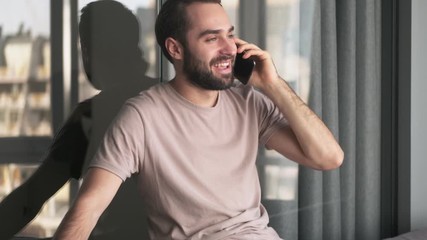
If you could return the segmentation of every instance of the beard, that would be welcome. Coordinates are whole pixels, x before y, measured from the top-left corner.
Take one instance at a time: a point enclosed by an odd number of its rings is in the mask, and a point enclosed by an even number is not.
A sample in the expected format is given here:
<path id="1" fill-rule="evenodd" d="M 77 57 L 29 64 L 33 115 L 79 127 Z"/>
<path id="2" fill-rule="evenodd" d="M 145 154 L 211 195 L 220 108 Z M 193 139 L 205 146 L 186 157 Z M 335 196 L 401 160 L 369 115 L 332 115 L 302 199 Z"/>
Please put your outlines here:
<path id="1" fill-rule="evenodd" d="M 230 59 L 234 59 L 233 55 L 223 55 L 215 58 L 210 61 L 208 67 L 199 59 L 189 51 L 186 46 L 184 49 L 184 56 L 183 71 L 187 76 L 191 83 L 204 89 L 209 90 L 224 90 L 229 88 L 233 85 L 234 77 L 232 73 L 226 74 L 222 74 L 218 77 L 214 75 L 210 67 L 219 62 Z"/>

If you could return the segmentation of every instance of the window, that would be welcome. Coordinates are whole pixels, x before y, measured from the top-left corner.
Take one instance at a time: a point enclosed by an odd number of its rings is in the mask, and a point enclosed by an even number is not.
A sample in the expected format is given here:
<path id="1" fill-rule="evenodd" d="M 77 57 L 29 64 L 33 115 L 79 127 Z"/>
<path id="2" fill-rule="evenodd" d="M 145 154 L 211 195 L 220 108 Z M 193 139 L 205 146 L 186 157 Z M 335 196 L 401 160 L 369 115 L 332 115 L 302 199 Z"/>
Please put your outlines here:
<path id="1" fill-rule="evenodd" d="M 11 2 L 2 0 L 0 4 L 0 135 L 3 148 L 12 152 L 16 149 L 19 154 L 8 155 L 2 148 L 2 159 L 0 163 L 0 200 L 25 181 L 38 166 L 34 160 L 40 158 L 41 152 L 18 147 L 21 143 L 38 141 L 47 143 L 52 135 L 51 88 L 51 52 L 50 29 L 50 1 L 19 0 Z M 23 234 L 39 236 L 51 235 L 58 218 L 62 216 L 61 212 L 57 213 L 58 208 L 52 205 L 68 205 L 68 199 L 63 198 L 63 191 L 59 191 L 55 201 L 49 201 L 41 211 L 40 215 L 27 228 L 23 230 Z M 24 161 L 18 162 L 14 160 L 20 153 Z M 42 144 L 41 148 L 45 148 L 47 144 Z"/>
<path id="2" fill-rule="evenodd" d="M 265 8 L 265 23 L 266 27 L 265 40 L 265 48 L 272 56 L 280 76 L 284 77 L 297 94 L 306 102 L 308 101 L 309 83 L 309 57 L 310 45 L 302 40 L 312 32 L 310 26 L 301 27 L 300 16 L 302 6 L 301 1 L 297 0 L 287 1 L 267 0 Z M 298 196 L 297 192 L 298 168 L 297 164 L 286 159 L 275 151 L 260 150 L 260 163 L 265 166 L 261 170 L 261 176 L 264 176 L 263 187 L 263 197 L 267 200 L 275 200 L 296 201 Z M 310 20 L 310 14 L 306 17 Z"/>
<path id="3" fill-rule="evenodd" d="M 42 1 L 15 1 L 11 3 L 4 1 L 1 2 L 2 6 L 0 12 L 0 137 L 33 136 L 48 136 L 52 135 L 50 104 L 50 36 L 49 1 L 46 0 Z"/>

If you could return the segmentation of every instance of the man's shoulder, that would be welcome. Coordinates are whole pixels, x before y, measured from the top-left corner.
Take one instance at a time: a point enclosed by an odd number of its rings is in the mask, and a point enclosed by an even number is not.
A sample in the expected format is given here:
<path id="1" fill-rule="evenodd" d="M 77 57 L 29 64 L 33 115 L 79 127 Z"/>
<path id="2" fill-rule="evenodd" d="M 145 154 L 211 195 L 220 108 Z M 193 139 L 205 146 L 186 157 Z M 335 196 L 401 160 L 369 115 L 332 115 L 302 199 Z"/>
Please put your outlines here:
<path id="1" fill-rule="evenodd" d="M 137 108 L 138 109 L 145 109 L 155 107 L 162 103 L 169 95 L 166 88 L 167 88 L 166 83 L 159 83 L 155 85 L 146 90 L 142 91 L 137 95 L 127 100 L 126 103 L 127 105 L 131 105 Z"/>

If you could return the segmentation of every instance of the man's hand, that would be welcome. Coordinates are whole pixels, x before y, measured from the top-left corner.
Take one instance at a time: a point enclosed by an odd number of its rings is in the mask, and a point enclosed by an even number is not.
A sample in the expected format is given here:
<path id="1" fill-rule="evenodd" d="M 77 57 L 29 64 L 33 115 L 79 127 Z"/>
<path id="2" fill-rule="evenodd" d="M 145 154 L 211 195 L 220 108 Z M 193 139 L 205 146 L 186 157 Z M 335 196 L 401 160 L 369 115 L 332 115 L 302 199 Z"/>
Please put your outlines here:
<path id="1" fill-rule="evenodd" d="M 277 71 L 270 54 L 262 49 L 255 45 L 238 38 L 235 38 L 235 42 L 238 46 L 237 51 L 239 53 L 244 53 L 243 56 L 244 60 L 249 58 L 255 61 L 256 64 L 249 81 L 249 84 L 262 91 L 269 86 L 274 86 L 278 84 L 282 81 L 278 75 Z"/>

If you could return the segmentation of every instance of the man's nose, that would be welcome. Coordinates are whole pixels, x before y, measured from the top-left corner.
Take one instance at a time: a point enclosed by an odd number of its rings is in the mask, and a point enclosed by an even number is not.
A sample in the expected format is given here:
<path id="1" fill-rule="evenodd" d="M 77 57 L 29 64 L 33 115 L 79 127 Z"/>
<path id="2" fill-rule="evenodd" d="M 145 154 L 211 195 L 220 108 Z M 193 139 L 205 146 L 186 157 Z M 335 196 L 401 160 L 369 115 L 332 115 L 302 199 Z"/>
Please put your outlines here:
<path id="1" fill-rule="evenodd" d="M 222 54 L 235 55 L 237 51 L 237 47 L 233 39 L 227 38 L 226 40 L 225 38 L 223 42 L 222 40 L 221 52 Z"/>

